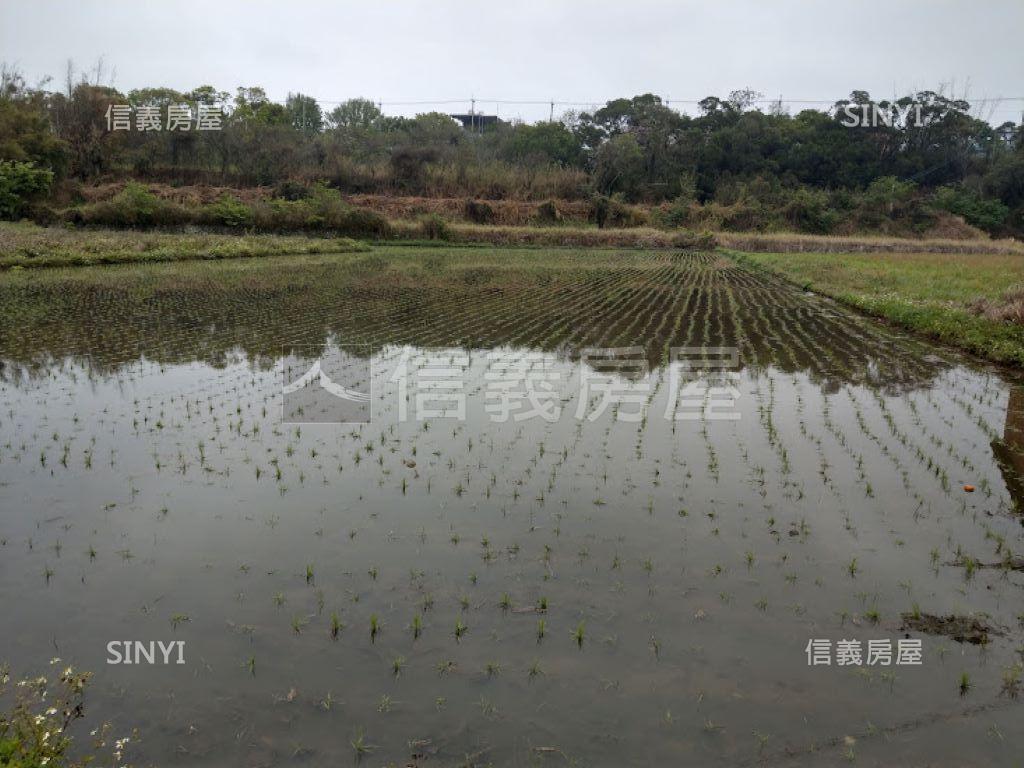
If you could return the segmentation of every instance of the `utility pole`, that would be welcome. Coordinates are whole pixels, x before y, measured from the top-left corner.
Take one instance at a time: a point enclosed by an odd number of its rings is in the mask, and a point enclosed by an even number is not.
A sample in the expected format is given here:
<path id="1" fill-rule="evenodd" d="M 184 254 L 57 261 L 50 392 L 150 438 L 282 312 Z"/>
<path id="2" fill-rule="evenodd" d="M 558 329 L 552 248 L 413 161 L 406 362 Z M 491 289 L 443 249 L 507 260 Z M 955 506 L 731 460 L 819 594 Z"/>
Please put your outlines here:
<path id="1" fill-rule="evenodd" d="M 553 116 L 554 102 L 553 99 L 550 103 L 549 120 L 549 122 L 553 122 Z"/>

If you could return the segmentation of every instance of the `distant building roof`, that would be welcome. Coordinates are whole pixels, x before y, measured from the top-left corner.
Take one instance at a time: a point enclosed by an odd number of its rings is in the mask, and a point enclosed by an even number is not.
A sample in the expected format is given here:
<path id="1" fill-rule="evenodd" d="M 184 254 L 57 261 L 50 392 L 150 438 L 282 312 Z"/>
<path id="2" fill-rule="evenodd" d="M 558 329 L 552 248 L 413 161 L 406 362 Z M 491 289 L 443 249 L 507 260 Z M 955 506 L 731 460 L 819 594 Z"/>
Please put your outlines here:
<path id="1" fill-rule="evenodd" d="M 487 126 L 496 125 L 500 119 L 495 115 L 487 115 L 475 113 L 469 113 L 467 114 L 451 114 L 450 117 L 462 123 L 463 127 L 467 129 L 479 129 Z"/>

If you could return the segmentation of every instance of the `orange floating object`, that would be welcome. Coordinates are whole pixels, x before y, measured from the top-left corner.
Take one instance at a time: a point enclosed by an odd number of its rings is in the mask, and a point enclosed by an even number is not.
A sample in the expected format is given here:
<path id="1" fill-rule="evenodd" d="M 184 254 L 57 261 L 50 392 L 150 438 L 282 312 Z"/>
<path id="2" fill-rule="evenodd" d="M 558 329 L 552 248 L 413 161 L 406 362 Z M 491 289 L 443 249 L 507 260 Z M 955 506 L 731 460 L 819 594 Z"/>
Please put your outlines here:
<path id="1" fill-rule="evenodd" d="M 965 484 L 963 487 L 963 491 L 970 493 L 975 491 L 975 486 L 969 484 Z"/>

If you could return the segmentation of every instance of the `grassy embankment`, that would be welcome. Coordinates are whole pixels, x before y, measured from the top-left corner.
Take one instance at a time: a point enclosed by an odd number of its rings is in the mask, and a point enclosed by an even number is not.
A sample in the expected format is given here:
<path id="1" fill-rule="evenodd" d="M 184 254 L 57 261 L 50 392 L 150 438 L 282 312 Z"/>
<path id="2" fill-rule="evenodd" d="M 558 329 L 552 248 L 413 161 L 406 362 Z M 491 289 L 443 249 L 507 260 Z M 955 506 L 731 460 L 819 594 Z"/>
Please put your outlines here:
<path id="1" fill-rule="evenodd" d="M 2 223 L 0 227 L 0 269 L 43 267 L 82 266 L 104 264 L 179 261 L 194 259 L 219 259 L 257 257 L 284 254 L 307 254 L 362 251 L 371 250 L 368 246 L 346 238 L 269 235 L 184 234 L 105 230 L 79 230 L 56 227 L 44 228 L 29 224 Z"/>
<path id="2" fill-rule="evenodd" d="M 806 288 L 834 298 L 847 305 L 996 362 L 1024 366 L 1024 256 L 1019 253 L 956 253 L 896 252 L 831 254 L 816 252 L 763 253 L 725 251 L 741 263 L 773 271 Z"/>

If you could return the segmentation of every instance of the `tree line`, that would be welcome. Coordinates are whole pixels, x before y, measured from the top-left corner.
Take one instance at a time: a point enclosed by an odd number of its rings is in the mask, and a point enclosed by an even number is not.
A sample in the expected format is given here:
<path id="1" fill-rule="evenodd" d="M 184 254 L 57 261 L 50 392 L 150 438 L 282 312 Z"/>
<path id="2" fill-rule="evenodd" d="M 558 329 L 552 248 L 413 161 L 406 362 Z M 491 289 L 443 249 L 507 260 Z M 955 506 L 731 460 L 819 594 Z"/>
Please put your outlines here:
<path id="1" fill-rule="evenodd" d="M 764 204 L 784 212 L 799 229 L 828 231 L 845 206 L 861 205 L 868 194 L 884 214 L 917 199 L 963 216 L 970 223 L 994 233 L 1024 233 L 1024 126 L 1008 122 L 996 127 L 971 115 L 970 103 L 927 90 L 896 100 L 873 100 L 866 91 L 855 91 L 826 110 L 804 109 L 793 115 L 780 107 L 755 109 L 760 95 L 746 89 L 700 101 L 698 115 L 680 114 L 652 93 L 612 100 L 597 110 L 565 113 L 560 119 L 532 124 L 498 121 L 480 130 L 467 130 L 445 113 L 430 112 L 410 118 L 384 115 L 373 101 L 355 98 L 328 110 L 307 94 L 292 93 L 283 104 L 272 101 L 261 87 L 242 87 L 231 94 L 206 85 L 186 92 L 165 88 L 145 88 L 125 92 L 81 79 L 60 90 L 29 86 L 17 72 L 5 67 L 0 74 L 0 215 L 12 216 L 32 198 L 54 196 L 78 183 L 124 178 L 173 184 L 209 184 L 238 187 L 322 183 L 340 192 L 526 200 L 602 198 L 627 203 L 668 206 Z M 106 113 L 112 103 L 155 108 L 165 115 L 170 104 L 217 105 L 223 109 L 223 130 L 175 132 L 108 131 Z M 849 116 L 861 109 L 884 116 L 877 124 L 849 126 Z"/>

